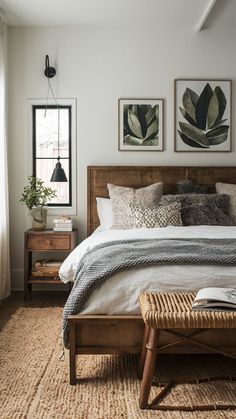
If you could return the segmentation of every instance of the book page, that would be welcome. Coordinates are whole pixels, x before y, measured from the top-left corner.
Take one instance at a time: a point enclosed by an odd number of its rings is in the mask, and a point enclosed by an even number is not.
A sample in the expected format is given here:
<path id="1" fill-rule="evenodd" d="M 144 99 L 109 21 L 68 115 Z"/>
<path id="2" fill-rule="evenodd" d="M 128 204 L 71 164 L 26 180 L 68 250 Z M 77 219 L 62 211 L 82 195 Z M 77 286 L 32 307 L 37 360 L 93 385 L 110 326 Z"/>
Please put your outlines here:
<path id="1" fill-rule="evenodd" d="M 228 302 L 232 304 L 236 304 L 236 289 L 230 288 L 222 288 L 208 287 L 210 288 L 205 288 L 200 290 L 197 294 L 195 299 L 194 302 L 196 302 L 200 300 L 215 300 L 224 302 Z"/>

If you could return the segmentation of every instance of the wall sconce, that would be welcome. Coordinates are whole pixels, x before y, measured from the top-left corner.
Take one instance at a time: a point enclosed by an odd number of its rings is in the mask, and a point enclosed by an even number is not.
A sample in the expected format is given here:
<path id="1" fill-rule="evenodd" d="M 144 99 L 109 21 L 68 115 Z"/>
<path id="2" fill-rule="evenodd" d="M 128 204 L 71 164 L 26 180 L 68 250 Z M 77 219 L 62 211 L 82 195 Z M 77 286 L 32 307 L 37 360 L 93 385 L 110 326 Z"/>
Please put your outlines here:
<path id="1" fill-rule="evenodd" d="M 54 100 L 58 111 L 58 125 L 57 130 L 58 140 L 57 144 L 58 152 L 57 162 L 52 174 L 50 181 L 53 182 L 66 182 L 68 181 L 64 170 L 62 167 L 60 160 L 60 108 L 58 104 L 54 93 L 49 79 L 54 77 L 56 74 L 56 70 L 54 67 L 50 67 L 49 58 L 48 54 L 47 56 L 46 54 L 45 61 L 45 67 L 44 74 L 47 78 L 48 82 L 48 91 L 45 110 L 45 116 L 46 116 L 49 93 L 49 89 L 51 92 Z"/>

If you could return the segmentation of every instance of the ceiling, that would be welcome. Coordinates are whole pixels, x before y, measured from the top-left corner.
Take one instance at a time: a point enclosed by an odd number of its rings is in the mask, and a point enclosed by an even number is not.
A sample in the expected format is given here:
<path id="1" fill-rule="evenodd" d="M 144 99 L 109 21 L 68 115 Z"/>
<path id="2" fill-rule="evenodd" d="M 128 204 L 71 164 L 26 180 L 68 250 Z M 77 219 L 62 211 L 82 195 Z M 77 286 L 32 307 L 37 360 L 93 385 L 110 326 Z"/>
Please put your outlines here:
<path id="1" fill-rule="evenodd" d="M 137 26 L 147 27 L 170 26 L 191 26 L 201 30 L 203 21 L 204 27 L 221 26 L 236 26 L 236 0 L 0 0 L 0 5 L 3 10 L 10 25 L 24 25 L 35 26 L 48 25 L 52 26 L 65 25 L 95 25 L 124 26 L 128 27 Z M 211 10 L 208 17 L 208 11 Z"/>

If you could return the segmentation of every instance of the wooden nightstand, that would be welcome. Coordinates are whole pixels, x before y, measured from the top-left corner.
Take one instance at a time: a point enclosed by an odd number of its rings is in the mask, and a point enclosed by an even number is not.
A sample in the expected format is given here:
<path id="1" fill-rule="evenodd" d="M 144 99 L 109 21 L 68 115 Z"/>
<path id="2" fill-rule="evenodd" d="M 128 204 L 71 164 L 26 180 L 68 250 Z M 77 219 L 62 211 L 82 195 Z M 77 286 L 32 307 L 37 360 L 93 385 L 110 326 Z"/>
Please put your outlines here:
<path id="1" fill-rule="evenodd" d="M 30 229 L 25 232 L 24 259 L 24 295 L 25 299 L 28 297 L 29 293 L 32 289 L 32 284 L 46 283 L 49 284 L 62 284 L 62 281 L 60 281 L 59 276 L 55 277 L 47 276 L 40 276 L 32 275 L 32 256 L 33 252 L 45 252 L 43 253 L 58 252 L 64 253 L 66 252 L 70 253 L 77 245 L 78 241 L 78 230 L 74 228 L 72 232 L 54 232 L 51 228 L 43 231 L 37 231 Z"/>

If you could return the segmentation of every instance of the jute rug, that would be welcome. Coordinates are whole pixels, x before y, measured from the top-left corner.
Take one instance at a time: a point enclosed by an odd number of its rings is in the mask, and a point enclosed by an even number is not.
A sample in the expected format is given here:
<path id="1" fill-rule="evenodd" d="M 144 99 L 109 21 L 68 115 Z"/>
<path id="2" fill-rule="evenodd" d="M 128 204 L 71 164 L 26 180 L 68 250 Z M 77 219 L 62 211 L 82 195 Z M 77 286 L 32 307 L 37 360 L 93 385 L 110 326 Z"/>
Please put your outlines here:
<path id="1" fill-rule="evenodd" d="M 136 376 L 138 358 L 134 356 L 80 356 L 78 363 L 79 383 L 73 387 L 68 384 L 68 354 L 60 361 L 61 351 L 60 329 L 62 308 L 20 308 L 5 326 L 0 335 L 0 419 L 122 419 L 156 418 L 165 419 L 187 419 L 236 418 L 236 411 L 200 412 L 191 413 L 187 412 L 174 412 L 140 411 L 138 407 L 138 400 L 140 383 Z M 215 375 L 217 371 L 223 374 L 236 374 L 236 363 L 216 356 L 192 356 L 188 357 L 178 356 L 162 356 L 159 363 L 158 376 L 164 381 L 179 375 L 190 379 L 196 376 L 202 377 Z M 179 385 L 168 396 L 164 403 L 176 405 L 181 404 L 200 404 L 216 402 L 227 403 L 236 403 L 236 382 L 217 382 L 198 385 Z M 152 390 L 153 397 L 158 388 Z"/>

